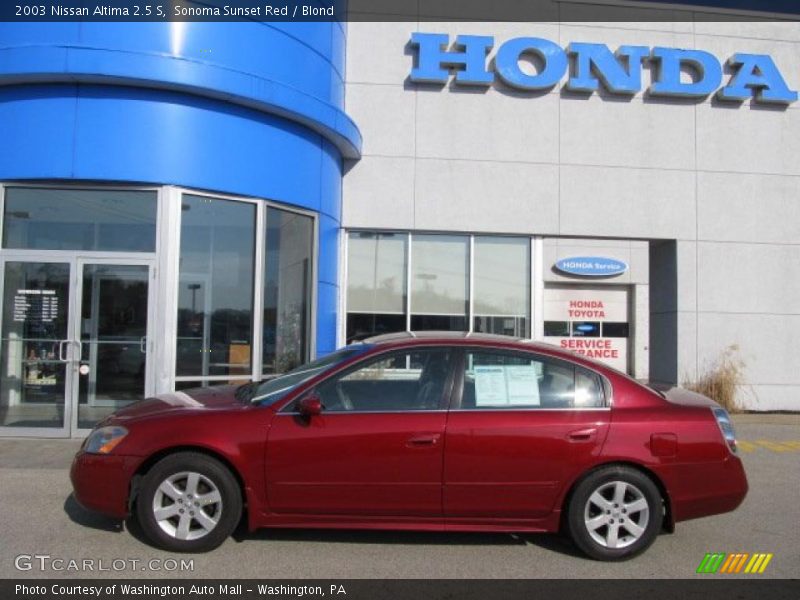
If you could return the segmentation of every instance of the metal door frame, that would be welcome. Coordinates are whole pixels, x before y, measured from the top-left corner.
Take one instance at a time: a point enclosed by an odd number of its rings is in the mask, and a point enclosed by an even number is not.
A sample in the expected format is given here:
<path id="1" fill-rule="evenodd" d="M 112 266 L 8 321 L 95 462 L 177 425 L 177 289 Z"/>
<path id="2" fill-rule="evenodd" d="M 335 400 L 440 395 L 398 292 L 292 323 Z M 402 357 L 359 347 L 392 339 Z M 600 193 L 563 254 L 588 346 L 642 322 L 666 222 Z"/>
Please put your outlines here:
<path id="1" fill-rule="evenodd" d="M 69 429 L 72 437 L 85 437 L 92 429 L 78 428 L 79 390 L 80 376 L 77 372 L 81 362 L 81 333 L 83 277 L 83 270 L 86 265 L 136 266 L 147 266 L 148 291 L 147 296 L 147 317 L 145 341 L 145 380 L 143 398 L 154 394 L 153 351 L 154 345 L 155 297 L 155 258 L 142 258 L 140 254 L 118 254 L 113 257 L 103 256 L 99 257 L 91 253 L 81 252 L 76 255 L 72 304 L 74 311 L 70 316 L 73 335 L 72 342 L 73 351 L 72 368 L 71 407 Z"/>
<path id="2" fill-rule="evenodd" d="M 70 343 L 74 338 L 74 321 L 72 317 L 74 308 L 74 283 L 76 268 L 76 258 L 66 253 L 60 253 L 56 256 L 49 252 L 4 250 L 0 262 L 0 305 L 5 297 L 5 276 L 7 263 L 38 263 L 67 264 L 69 268 L 68 292 L 65 300 L 67 304 L 67 312 L 66 337 L 61 340 L 66 350 L 63 360 L 59 358 L 65 365 L 63 415 L 62 426 L 58 428 L 54 427 L 28 427 L 0 426 L 0 437 L 34 437 L 67 438 L 71 436 L 70 426 L 72 419 L 72 405 L 70 398 L 73 385 L 74 371 L 70 368 L 74 344 Z M 0 306 L 0 335 L 2 335 L 2 321 L 5 307 Z"/>

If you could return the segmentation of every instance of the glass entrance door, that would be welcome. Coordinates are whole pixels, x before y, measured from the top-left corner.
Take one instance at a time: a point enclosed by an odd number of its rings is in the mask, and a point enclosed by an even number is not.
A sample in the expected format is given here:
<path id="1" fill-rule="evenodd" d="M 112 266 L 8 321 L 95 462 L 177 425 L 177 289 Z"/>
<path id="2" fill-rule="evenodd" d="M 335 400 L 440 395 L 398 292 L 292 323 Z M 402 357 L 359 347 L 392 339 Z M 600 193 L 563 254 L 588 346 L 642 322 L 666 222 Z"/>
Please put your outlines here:
<path id="1" fill-rule="evenodd" d="M 111 412 L 152 392 L 149 363 L 152 334 L 149 330 L 152 319 L 150 315 L 153 271 L 151 261 L 72 257 L 59 262 L 47 262 L 38 258 L 16 257 L 2 260 L 3 301 L 0 346 L 0 432 L 9 435 L 66 436 L 83 434 Z"/>
<path id="2" fill-rule="evenodd" d="M 100 420 L 115 410 L 144 397 L 148 391 L 148 356 L 149 352 L 148 317 L 151 269 L 148 263 L 128 264 L 79 260 L 77 266 L 79 273 L 79 296 L 76 309 L 78 320 L 76 341 L 79 350 L 75 380 L 77 403 L 72 426 L 77 430 L 90 429 Z"/>
<path id="3" fill-rule="evenodd" d="M 72 382 L 72 371 L 68 368 L 71 345 L 70 301 L 72 297 L 70 287 L 72 262 L 50 262 L 21 260 L 5 260 L 0 266 L 2 270 L 2 323 L 0 331 L 0 425 L 9 435 L 36 435 L 59 436 L 68 434 L 69 406 L 66 401 Z"/>

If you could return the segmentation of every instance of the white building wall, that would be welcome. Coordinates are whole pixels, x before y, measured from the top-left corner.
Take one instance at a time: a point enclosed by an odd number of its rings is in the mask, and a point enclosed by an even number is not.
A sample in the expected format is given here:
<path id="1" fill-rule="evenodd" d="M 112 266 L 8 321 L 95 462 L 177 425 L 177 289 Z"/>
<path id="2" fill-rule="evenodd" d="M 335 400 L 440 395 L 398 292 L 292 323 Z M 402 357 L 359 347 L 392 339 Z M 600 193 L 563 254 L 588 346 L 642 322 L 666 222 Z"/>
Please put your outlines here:
<path id="1" fill-rule="evenodd" d="M 410 84 L 414 51 L 407 45 L 414 31 L 495 36 L 496 46 L 514 36 L 538 36 L 566 45 L 571 41 L 604 43 L 613 49 L 622 44 L 707 49 L 723 62 L 735 52 L 770 53 L 792 89 L 800 89 L 800 23 L 717 23 L 688 21 L 615 23 L 349 23 L 346 107 L 364 135 L 364 157 L 351 167 L 344 180 L 344 227 L 531 234 L 553 236 L 676 241 L 675 302 L 651 299 L 653 329 L 677 334 L 677 350 L 662 361 L 677 360 L 672 369 L 681 381 L 695 377 L 729 345 L 737 344 L 746 367 L 747 388 L 741 391 L 749 409 L 800 409 L 800 352 L 795 351 L 800 326 L 800 101 L 785 109 L 720 103 L 709 98 L 699 103 L 647 98 L 641 93 L 630 99 L 600 94 L 577 96 L 556 88 L 545 94 L 528 94 L 497 84 L 485 89 Z M 649 69 L 644 68 L 643 89 L 650 83 Z"/>

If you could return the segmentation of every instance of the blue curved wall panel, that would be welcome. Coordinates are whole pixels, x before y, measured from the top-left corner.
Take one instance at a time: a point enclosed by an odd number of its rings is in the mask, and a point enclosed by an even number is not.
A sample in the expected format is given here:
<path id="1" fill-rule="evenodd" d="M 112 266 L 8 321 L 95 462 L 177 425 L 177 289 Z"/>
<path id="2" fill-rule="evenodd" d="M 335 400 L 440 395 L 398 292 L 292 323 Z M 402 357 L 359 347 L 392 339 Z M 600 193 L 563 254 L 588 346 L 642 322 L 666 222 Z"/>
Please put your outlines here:
<path id="1" fill-rule="evenodd" d="M 338 261 L 341 202 L 342 157 L 358 158 L 362 139 L 355 125 L 343 111 L 345 31 L 340 23 L 48 23 L 0 24 L 0 162 L 0 180 L 80 180 L 169 184 L 263 198 L 319 212 L 317 350 L 320 355 L 335 349 L 338 288 Z"/>

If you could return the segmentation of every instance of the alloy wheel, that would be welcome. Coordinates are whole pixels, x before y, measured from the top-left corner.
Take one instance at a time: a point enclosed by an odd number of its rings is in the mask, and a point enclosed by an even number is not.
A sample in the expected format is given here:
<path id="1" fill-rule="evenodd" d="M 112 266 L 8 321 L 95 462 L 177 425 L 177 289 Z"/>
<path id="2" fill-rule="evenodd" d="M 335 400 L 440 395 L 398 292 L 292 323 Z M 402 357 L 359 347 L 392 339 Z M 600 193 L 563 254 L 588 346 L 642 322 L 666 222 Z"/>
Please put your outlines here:
<path id="1" fill-rule="evenodd" d="M 216 484 L 206 476 L 196 472 L 184 471 L 169 476 L 159 485 L 153 497 L 153 515 L 159 527 L 171 537 L 180 540 L 197 540 L 211 533 L 219 523 L 223 507 L 221 494 Z"/>
<path id="2" fill-rule="evenodd" d="M 584 509 L 584 522 L 588 533 L 595 542 L 606 548 L 615 549 L 627 547 L 639 540 L 646 531 L 650 516 L 650 507 L 646 498 L 638 487 L 626 481 L 611 481 L 601 485 L 589 496 Z"/>

